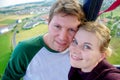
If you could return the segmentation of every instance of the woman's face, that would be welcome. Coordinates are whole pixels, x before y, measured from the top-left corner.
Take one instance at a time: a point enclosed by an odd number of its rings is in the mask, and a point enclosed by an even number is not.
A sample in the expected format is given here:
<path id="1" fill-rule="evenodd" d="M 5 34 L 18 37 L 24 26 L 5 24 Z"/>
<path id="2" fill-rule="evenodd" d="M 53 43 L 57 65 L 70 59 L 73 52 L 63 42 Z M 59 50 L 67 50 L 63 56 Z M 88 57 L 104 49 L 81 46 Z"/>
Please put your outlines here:
<path id="1" fill-rule="evenodd" d="M 76 34 L 74 39 L 70 46 L 70 61 L 72 66 L 78 68 L 82 68 L 80 69 L 84 72 L 90 72 L 100 61 L 104 58 L 104 54 L 100 52 L 99 40 L 94 33 L 88 32 L 82 29 L 80 29 Z"/>

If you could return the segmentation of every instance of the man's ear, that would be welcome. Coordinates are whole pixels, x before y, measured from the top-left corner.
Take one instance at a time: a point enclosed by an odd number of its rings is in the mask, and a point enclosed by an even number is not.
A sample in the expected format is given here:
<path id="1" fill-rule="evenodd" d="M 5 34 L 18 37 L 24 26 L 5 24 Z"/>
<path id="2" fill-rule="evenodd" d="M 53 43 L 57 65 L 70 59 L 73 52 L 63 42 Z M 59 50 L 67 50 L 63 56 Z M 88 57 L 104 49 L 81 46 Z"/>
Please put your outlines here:
<path id="1" fill-rule="evenodd" d="M 50 21 L 49 17 L 47 20 L 49 26 Z"/>

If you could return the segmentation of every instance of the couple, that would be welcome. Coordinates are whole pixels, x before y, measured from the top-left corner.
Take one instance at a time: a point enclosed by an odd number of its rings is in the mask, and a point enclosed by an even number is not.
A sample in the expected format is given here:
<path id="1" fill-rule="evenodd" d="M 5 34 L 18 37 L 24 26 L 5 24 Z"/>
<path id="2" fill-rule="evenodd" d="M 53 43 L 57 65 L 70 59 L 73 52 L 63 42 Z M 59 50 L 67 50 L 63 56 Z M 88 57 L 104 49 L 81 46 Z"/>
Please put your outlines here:
<path id="1" fill-rule="evenodd" d="M 106 31 L 108 27 L 104 27 L 95 22 L 92 22 L 84 23 L 85 18 L 84 13 L 82 9 L 82 7 L 77 0 L 57 0 L 53 5 L 51 8 L 49 15 L 48 28 L 48 33 L 44 34 L 32 39 L 20 42 L 14 50 L 3 75 L 2 80 L 19 80 L 22 78 L 25 80 L 68 80 L 69 77 L 69 80 L 81 80 L 88 77 L 89 77 L 89 75 L 94 74 L 95 74 L 93 79 L 92 78 L 89 80 L 93 80 L 97 76 L 97 78 L 99 74 L 92 73 L 95 67 L 101 65 L 101 64 L 107 66 L 105 67 L 101 66 L 99 67 L 105 70 L 110 68 L 110 75 L 105 74 L 107 75 L 104 76 L 109 76 L 117 73 L 117 69 L 114 68 L 112 71 L 113 66 L 108 65 L 106 62 L 105 58 L 107 55 L 107 51 L 106 53 L 109 43 L 110 39 L 109 35 L 110 35 L 109 31 L 107 32 Z M 109 77 L 105 79 L 108 80 L 118 80 L 116 79 L 109 78 Z M 84 73 L 90 73 L 87 75 L 85 75 L 86 76 L 85 78 L 83 72 Z M 117 74 L 112 78 L 116 78 Z M 106 32 L 106 33 L 102 34 L 100 33 L 104 33 L 102 31 Z M 107 41 L 109 37 L 109 41 L 107 43 L 106 39 Z M 94 30 L 95 28 L 95 32 L 94 34 Z M 69 46 L 69 50 L 68 52 L 68 48 Z M 69 52 L 70 50 L 70 54 L 69 56 Z M 98 36 L 95 35 L 97 34 Z M 119 76 L 118 79 L 120 78 Z"/>

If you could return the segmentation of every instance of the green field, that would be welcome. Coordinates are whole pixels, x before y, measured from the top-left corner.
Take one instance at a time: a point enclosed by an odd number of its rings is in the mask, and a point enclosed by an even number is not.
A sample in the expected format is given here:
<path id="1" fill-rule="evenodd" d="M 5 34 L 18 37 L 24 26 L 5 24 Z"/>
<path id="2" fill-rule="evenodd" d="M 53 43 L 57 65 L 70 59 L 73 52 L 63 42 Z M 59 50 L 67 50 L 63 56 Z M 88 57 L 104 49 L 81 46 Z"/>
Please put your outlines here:
<path id="1" fill-rule="evenodd" d="M 14 33 L 10 32 L 8 33 L 7 33 L 0 35 L 0 80 L 1 78 L 1 77 L 4 71 L 5 67 L 6 66 L 11 54 L 12 50 L 12 43 L 11 42 L 13 34 Z M 48 25 L 42 24 L 38 25 L 38 26 L 28 30 L 20 30 L 19 33 L 16 34 L 16 42 L 23 41 L 21 40 L 27 39 L 32 37 L 37 36 L 41 34 L 46 33 L 48 29 L 47 26 Z"/>
<path id="2" fill-rule="evenodd" d="M 7 25 L 12 24 L 16 22 L 16 20 L 12 19 L 8 19 L 0 21 L 0 24 L 2 24 L 5 25 L 3 24 Z"/>
<path id="3" fill-rule="evenodd" d="M 23 40 L 26 39 L 31 38 L 33 36 L 37 36 L 46 32 L 47 32 L 48 28 L 47 25 L 43 24 L 41 24 L 31 29 L 27 30 L 20 30 L 19 33 L 16 34 L 16 40 L 17 44 L 18 42 Z"/>
<path id="4" fill-rule="evenodd" d="M 11 39 L 12 35 L 11 34 L 13 33 L 5 33 L 7 34 L 0 35 L 0 77 L 1 77 L 7 63 L 10 57 L 11 53 L 11 47 L 12 49 L 11 43 Z"/>
<path id="5" fill-rule="evenodd" d="M 0 18 L 0 26 L 3 25 L 8 25 L 16 22 L 16 20 L 21 19 L 21 20 L 27 18 L 29 18 L 34 16 L 36 15 L 2 15 L 1 13 Z"/>

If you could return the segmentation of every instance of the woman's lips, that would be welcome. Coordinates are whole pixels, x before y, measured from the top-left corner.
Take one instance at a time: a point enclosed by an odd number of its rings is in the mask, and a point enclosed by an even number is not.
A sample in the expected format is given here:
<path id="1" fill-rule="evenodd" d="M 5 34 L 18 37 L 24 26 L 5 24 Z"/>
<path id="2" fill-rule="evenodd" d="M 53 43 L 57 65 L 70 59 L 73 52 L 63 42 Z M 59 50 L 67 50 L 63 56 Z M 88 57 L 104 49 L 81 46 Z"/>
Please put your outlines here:
<path id="1" fill-rule="evenodd" d="M 71 55 L 71 58 L 76 61 L 80 60 L 84 60 L 82 58 L 78 57 L 75 55 Z"/>

